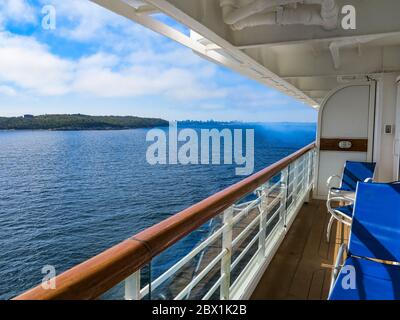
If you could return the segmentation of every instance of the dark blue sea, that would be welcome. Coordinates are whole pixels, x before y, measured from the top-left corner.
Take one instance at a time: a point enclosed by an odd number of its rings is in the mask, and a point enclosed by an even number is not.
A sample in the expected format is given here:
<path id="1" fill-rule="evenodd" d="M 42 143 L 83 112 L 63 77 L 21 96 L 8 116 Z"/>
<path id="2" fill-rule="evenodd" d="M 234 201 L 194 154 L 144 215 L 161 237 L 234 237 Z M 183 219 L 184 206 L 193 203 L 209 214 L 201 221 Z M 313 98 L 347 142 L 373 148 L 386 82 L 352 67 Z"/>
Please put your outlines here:
<path id="1" fill-rule="evenodd" d="M 58 274 L 146 228 L 244 178 L 235 174 L 235 165 L 149 165 L 146 160 L 146 129 L 117 131 L 0 131 L 0 299 L 8 299 L 40 283 L 43 277 L 41 270 L 44 265 L 54 265 Z M 255 128 L 255 171 L 262 169 L 311 142 L 315 139 L 316 124 L 219 124 L 217 128 Z M 196 235 L 181 241 L 177 250 L 157 261 L 158 268 L 166 267 L 200 241 Z"/>

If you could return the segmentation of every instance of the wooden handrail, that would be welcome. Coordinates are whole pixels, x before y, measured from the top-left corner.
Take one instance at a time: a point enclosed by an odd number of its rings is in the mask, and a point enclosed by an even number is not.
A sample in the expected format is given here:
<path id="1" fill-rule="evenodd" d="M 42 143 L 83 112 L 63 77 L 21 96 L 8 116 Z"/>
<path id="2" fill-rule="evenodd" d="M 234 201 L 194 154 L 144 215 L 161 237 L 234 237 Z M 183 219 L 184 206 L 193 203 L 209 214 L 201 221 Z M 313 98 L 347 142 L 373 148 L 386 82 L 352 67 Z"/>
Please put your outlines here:
<path id="1" fill-rule="evenodd" d="M 40 285 L 14 298 L 16 300 L 59 300 L 96 299 L 138 270 L 150 262 L 153 258 L 208 221 L 273 177 L 294 161 L 316 147 L 314 142 L 281 160 L 237 183 L 184 210 L 157 224 L 147 229 L 94 257 L 78 265 L 56 277 L 56 289 L 45 289 Z"/>

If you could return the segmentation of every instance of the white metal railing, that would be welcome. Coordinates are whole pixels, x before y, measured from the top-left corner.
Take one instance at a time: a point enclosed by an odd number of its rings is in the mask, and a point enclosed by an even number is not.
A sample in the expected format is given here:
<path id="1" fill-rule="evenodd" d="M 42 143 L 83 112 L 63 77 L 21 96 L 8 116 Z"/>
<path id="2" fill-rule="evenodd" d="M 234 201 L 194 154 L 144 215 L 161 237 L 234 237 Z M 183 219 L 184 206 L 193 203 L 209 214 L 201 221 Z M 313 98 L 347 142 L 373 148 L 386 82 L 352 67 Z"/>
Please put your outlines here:
<path id="1" fill-rule="evenodd" d="M 173 299 L 190 299 L 195 288 L 201 283 L 206 281 L 210 282 L 203 289 L 196 292 L 196 297 L 207 299 L 218 297 L 222 299 L 239 299 L 249 297 L 252 289 L 271 260 L 302 205 L 307 200 L 314 181 L 314 175 L 313 170 L 315 154 L 315 150 L 310 150 L 285 168 L 277 175 L 255 190 L 253 199 L 245 202 L 240 202 L 230 207 L 221 214 L 220 225 L 210 235 L 170 268 L 142 288 L 141 283 L 141 274 L 140 269 L 125 280 L 125 299 L 131 300 L 143 298 L 156 290 L 169 281 L 169 286 L 176 286 L 173 291 L 177 292 Z M 170 280 L 177 276 L 194 258 L 200 256 L 202 260 L 209 254 L 207 262 L 201 271 L 199 267 L 201 263 L 197 263 L 193 277 L 185 284 Z M 219 243 L 219 248 L 216 252 L 215 245 Z M 213 248 L 207 253 L 212 244 Z M 219 267 L 219 272 L 214 270 Z"/>

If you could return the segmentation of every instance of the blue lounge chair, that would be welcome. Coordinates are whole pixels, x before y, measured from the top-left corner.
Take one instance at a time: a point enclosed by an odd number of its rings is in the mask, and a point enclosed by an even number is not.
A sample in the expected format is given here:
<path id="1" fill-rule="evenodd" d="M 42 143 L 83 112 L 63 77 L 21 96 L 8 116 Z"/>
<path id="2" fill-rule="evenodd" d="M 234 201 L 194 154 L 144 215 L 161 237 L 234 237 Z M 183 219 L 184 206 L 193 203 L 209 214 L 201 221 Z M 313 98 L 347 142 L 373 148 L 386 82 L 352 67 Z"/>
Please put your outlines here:
<path id="1" fill-rule="evenodd" d="M 339 251 L 334 271 L 334 279 L 329 298 L 331 300 L 400 300 L 400 183 L 387 184 L 373 183 L 359 183 L 357 189 L 347 257 L 339 272 L 339 265 L 348 246 L 343 245 Z"/>
<path id="2" fill-rule="evenodd" d="M 336 220 L 347 225 L 351 225 L 353 210 L 352 204 L 335 208 L 332 207 L 332 202 L 348 202 L 352 203 L 354 199 L 354 195 L 356 188 L 358 182 L 363 182 L 372 181 L 375 171 L 376 163 L 372 162 L 366 162 L 346 161 L 339 187 L 332 187 L 335 178 L 340 179 L 340 177 L 336 175 L 329 177 L 327 181 L 327 185 L 329 189 L 327 203 L 327 207 L 328 211 L 331 215 L 327 228 L 326 236 L 329 243 L 332 224 Z"/>
<path id="3" fill-rule="evenodd" d="M 354 193 L 358 182 L 365 182 L 373 179 L 376 167 L 376 163 L 370 162 L 346 161 L 343 172 L 342 177 L 335 175 L 330 176 L 327 181 L 327 185 L 329 189 L 328 198 L 341 196 L 346 198 L 346 195 L 350 193 Z M 335 187 L 333 186 L 335 178 L 340 180 L 340 187 Z"/>

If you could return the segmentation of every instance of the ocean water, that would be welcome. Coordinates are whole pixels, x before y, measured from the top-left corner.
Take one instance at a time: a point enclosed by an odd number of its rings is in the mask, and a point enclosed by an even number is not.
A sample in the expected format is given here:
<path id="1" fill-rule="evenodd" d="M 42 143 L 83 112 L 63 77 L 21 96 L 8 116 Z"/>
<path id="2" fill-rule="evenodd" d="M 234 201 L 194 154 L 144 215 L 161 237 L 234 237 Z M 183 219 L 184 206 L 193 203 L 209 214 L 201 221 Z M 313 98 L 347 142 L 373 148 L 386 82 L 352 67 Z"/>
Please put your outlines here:
<path id="1" fill-rule="evenodd" d="M 62 132 L 40 131 L 0 131 L 0 299 L 8 299 L 40 283 L 44 275 L 40 272 L 44 265 L 54 265 L 58 274 L 95 255 L 146 228 L 244 178 L 235 174 L 235 165 L 149 165 L 146 160 L 146 151 L 149 144 L 145 140 L 147 129 L 118 131 L 80 131 Z M 315 139 L 315 124 L 277 124 L 237 125 L 219 125 L 218 129 L 229 128 L 255 128 L 255 172 L 290 154 Z M 183 253 L 188 251 L 198 240 L 195 235 L 182 242 L 179 250 Z M 166 257 L 169 264 L 174 259 Z M 163 261 L 159 259 L 158 264 L 163 265 Z"/>

